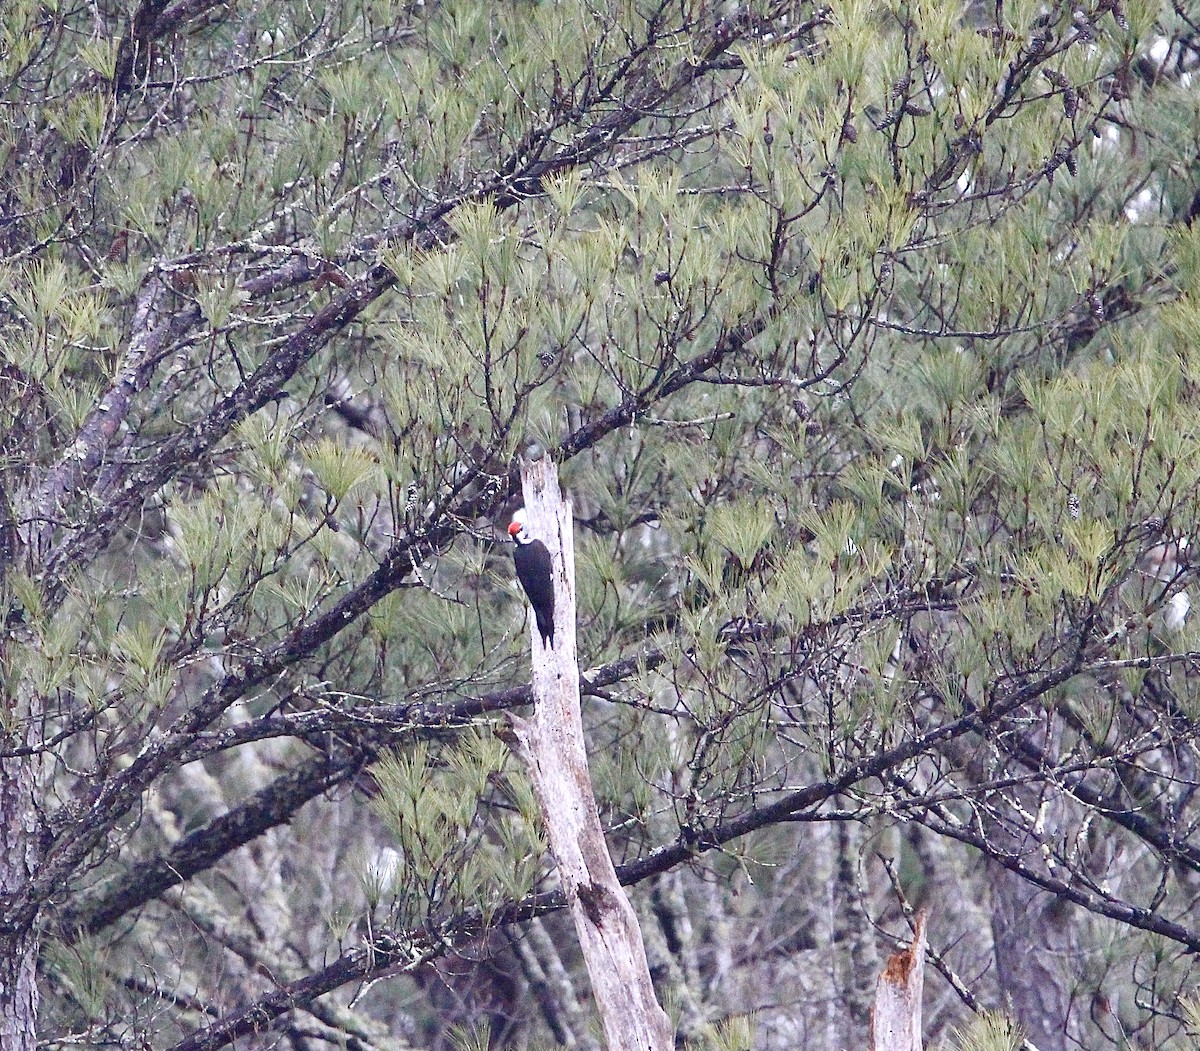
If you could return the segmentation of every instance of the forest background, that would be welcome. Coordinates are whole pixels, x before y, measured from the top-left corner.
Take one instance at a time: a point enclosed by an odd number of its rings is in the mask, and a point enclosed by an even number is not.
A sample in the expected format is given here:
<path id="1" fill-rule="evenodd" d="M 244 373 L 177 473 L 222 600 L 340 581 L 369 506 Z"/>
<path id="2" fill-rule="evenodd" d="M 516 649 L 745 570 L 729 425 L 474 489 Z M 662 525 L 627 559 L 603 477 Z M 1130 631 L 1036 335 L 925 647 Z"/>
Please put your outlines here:
<path id="1" fill-rule="evenodd" d="M 0 12 L 0 670 L 0 1043 L 8 1049 L 406 1048 L 600 1046 L 586 983 L 525 773 L 494 730 L 530 697 L 527 627 L 504 530 L 519 499 L 518 457 L 532 446 L 549 451 L 573 500 L 587 745 L 609 847 L 634 900 L 659 994 L 688 1047 L 862 1048 L 874 979 L 923 906 L 930 917 L 925 1029 L 931 1047 L 1193 1048 L 1200 918 L 1198 617 L 1190 614 L 1200 461 L 1200 90 L 1200 24 L 1184 2 L 803 2 L 363 0 L 7 0 Z"/>

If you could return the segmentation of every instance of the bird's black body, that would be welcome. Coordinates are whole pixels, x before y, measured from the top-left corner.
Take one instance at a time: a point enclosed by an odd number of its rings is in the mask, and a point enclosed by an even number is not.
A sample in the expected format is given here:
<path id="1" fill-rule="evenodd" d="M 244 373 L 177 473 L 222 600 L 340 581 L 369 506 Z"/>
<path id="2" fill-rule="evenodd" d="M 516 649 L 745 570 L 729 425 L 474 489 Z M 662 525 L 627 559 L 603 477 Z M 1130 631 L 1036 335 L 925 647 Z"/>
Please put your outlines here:
<path id="1" fill-rule="evenodd" d="M 554 590 L 550 552 L 542 542 L 529 536 L 517 521 L 509 529 L 516 542 L 514 561 L 517 577 L 526 593 L 533 608 L 539 633 L 545 646 L 554 646 Z"/>

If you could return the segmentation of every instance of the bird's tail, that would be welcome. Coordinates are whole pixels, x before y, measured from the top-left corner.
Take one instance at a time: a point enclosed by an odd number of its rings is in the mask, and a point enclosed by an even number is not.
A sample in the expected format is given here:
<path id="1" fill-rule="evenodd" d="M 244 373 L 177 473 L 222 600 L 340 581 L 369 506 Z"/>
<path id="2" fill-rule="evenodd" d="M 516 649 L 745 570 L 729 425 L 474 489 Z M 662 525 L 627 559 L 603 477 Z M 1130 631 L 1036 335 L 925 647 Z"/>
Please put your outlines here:
<path id="1" fill-rule="evenodd" d="M 548 647 L 552 647 L 554 642 L 554 626 L 550 618 L 545 617 L 537 611 L 535 611 L 535 617 L 538 629 L 544 645 Z"/>

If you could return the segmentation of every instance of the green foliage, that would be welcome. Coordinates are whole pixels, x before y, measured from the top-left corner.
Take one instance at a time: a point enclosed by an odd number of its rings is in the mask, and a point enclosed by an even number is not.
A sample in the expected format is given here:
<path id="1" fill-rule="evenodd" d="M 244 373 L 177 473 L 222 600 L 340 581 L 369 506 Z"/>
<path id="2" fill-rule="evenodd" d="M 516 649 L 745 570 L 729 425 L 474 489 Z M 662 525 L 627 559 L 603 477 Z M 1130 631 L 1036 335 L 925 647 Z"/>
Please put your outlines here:
<path id="1" fill-rule="evenodd" d="M 85 1020 L 91 1021 L 103 1018 L 109 1009 L 113 980 L 107 953 L 103 945 L 91 939 L 83 939 L 70 944 L 50 942 L 44 950 L 47 966 L 51 967 L 57 978 L 69 992 L 72 1002 Z"/>
<path id="2" fill-rule="evenodd" d="M 385 922 L 400 929 L 446 920 L 470 906 L 481 908 L 485 922 L 493 909 L 506 900 L 519 899 L 530 892 L 541 871 L 544 852 L 531 790 L 523 777 L 508 770 L 504 747 L 487 731 L 471 731 L 435 765 L 428 746 L 420 743 L 406 753 L 385 756 L 372 770 L 380 793 L 373 806 L 394 837 L 398 853 L 390 873 L 368 873 L 373 886 L 368 897 L 384 905 Z"/>
<path id="3" fill-rule="evenodd" d="M 738 1015 L 723 1020 L 717 1024 L 707 1027 L 703 1037 L 696 1045 L 709 1051 L 747 1051 L 755 1045 L 755 1023 L 753 1016 Z"/>
<path id="4" fill-rule="evenodd" d="M 1200 1039 L 1200 1002 L 1194 997 L 1186 997 L 1181 1001 L 1181 1005 L 1188 1029 L 1187 1035 L 1194 1039 Z"/>
<path id="5" fill-rule="evenodd" d="M 985 1012 L 978 1013 L 968 1026 L 954 1031 L 951 1037 L 952 1042 L 951 1046 L 957 1051 L 1018 1051 L 1024 1044 L 1024 1038 L 1020 1028 L 1007 1016 L 999 1012 Z"/>
<path id="6" fill-rule="evenodd" d="M 505 909 L 551 884 L 532 789 L 481 719 L 529 677 L 520 599 L 502 529 L 517 501 L 515 459 L 532 441 L 552 452 L 576 506 L 579 648 L 591 667 L 632 658 L 584 710 L 595 784 L 614 854 L 629 862 L 681 843 L 699 871 L 724 829 L 795 819 L 829 837 L 824 818 L 924 830 L 902 844 L 914 870 L 928 844 L 1044 860 L 1111 913 L 1195 926 L 1186 888 L 1197 695 L 1194 539 L 1200 515 L 1200 226 L 1196 222 L 1195 26 L 1168 5 L 839 0 L 835 3 L 339 2 L 309 5 L 40 4 L 0 4 L 0 538 L 7 605 L 2 728 L 46 743 L 34 824 L 59 868 L 37 909 L 48 930 L 150 869 L 180 876 L 100 925 L 112 947 L 65 941 L 54 1041 L 166 1046 L 213 1022 L 209 1003 L 245 1004 L 368 943 L 367 955 L 444 936 L 446 953 L 515 953 L 524 989 L 571 989 L 573 958 L 558 973 L 505 926 L 464 946 L 455 922 L 507 923 Z M 687 924 L 655 914 L 666 930 L 661 975 L 688 987 L 680 1016 L 732 1018 L 697 1041 L 730 1048 L 787 1040 L 727 987 L 762 985 L 757 946 L 732 959 L 686 960 Z M 1187 968 L 1156 948 L 1147 976 L 1119 959 L 1128 1029 L 1168 1047 L 1169 997 Z M 729 869 L 714 861 L 695 940 L 794 911 L 804 936 L 778 935 L 791 959 L 816 915 L 753 889 L 734 906 L 719 900 Z M 1045 826 L 1052 802 L 1119 844 L 1120 872 Z M 986 1015 L 955 1038 L 962 1049 L 1011 1045 L 1005 1022 Z M 504 1041 L 581 1038 L 550 1009 Z M 302 891 L 281 863 L 308 834 L 316 873 Z M 317 1021 L 353 1044 L 387 1041 L 333 1016 L 329 996 Z M 871 916 L 893 907 L 876 887 Z"/>
<path id="7" fill-rule="evenodd" d="M 492 1045 L 488 1027 L 484 1026 L 470 1029 L 456 1026 L 450 1030 L 450 1040 L 457 1051 L 488 1051 Z"/>

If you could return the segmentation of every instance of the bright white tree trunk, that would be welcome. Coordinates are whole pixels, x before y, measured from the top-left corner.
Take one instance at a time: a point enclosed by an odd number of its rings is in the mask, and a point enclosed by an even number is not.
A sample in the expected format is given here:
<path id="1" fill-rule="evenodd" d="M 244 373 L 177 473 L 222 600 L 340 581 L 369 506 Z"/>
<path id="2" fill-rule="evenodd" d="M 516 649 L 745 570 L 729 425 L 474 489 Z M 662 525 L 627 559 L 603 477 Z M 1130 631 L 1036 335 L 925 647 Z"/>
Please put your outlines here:
<path id="1" fill-rule="evenodd" d="M 922 1051 L 922 1005 L 924 964 L 926 943 L 925 930 L 925 913 L 918 914 L 914 940 L 908 948 L 889 957 L 886 967 L 878 980 L 872 1018 L 871 1051 Z"/>
<path id="2" fill-rule="evenodd" d="M 534 784 L 564 892 L 570 907 L 610 1051 L 670 1051 L 674 1046 L 673 1026 L 655 997 L 640 928 L 634 911 L 615 874 L 596 807 L 583 739 L 576 644 L 572 519 L 570 505 L 561 496 L 554 463 L 547 458 L 523 464 L 522 477 L 529 532 L 545 542 L 552 555 L 555 587 L 555 647 L 546 649 L 531 622 L 534 712 L 532 720 L 512 719 L 520 751 Z"/>

